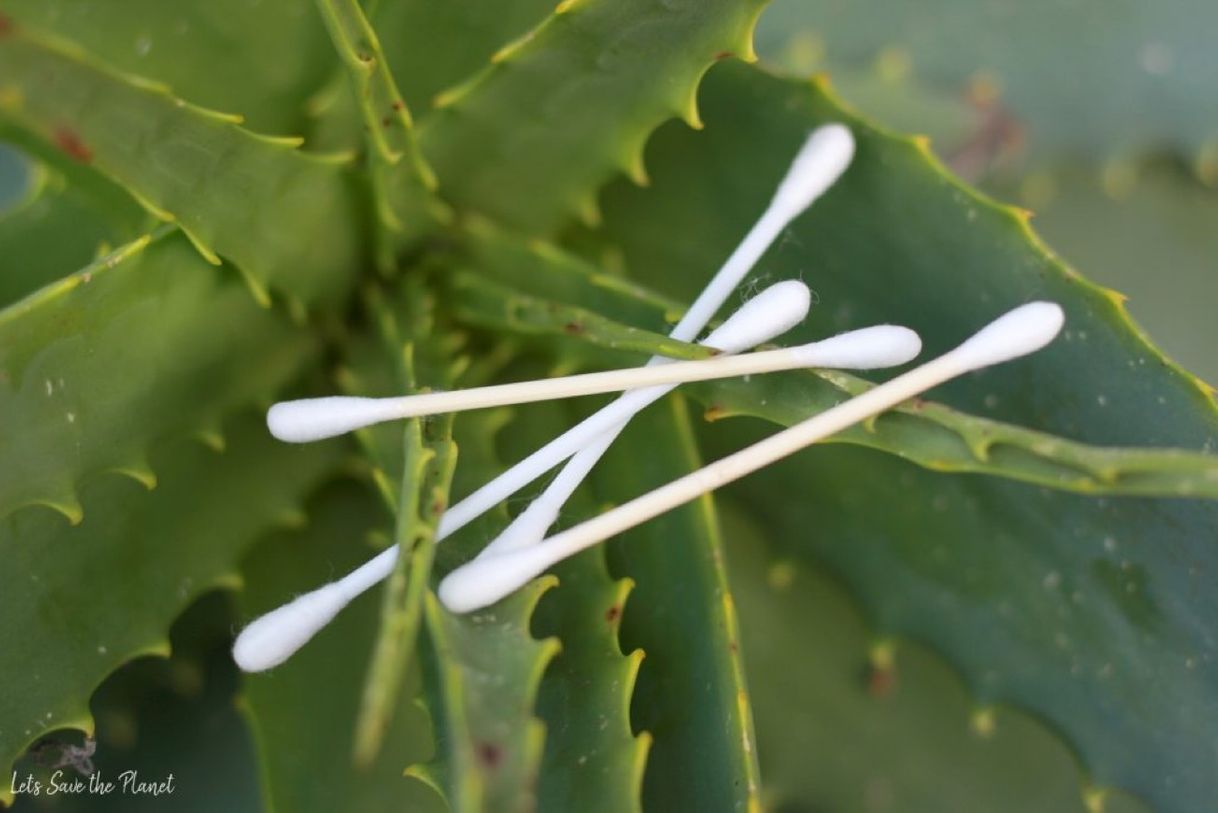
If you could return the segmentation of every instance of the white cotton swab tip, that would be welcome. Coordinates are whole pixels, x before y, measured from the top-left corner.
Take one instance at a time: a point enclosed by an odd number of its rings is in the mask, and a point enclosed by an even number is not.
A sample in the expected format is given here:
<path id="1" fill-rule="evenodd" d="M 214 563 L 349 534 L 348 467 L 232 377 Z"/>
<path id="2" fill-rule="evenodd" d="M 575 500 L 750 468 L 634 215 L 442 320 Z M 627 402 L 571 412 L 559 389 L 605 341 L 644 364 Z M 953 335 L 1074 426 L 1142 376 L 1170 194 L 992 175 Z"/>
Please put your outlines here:
<path id="1" fill-rule="evenodd" d="M 345 607 L 350 598 L 333 584 L 306 594 L 260 617 L 244 628 L 235 641 L 232 651 L 234 661 L 244 672 L 260 672 L 274 667 L 285 661 L 310 639 Z"/>
<path id="2" fill-rule="evenodd" d="M 855 142 L 850 130 L 845 125 L 834 123 L 819 127 L 809 135 L 793 161 L 787 174 L 780 183 L 774 195 L 772 207 L 792 212 L 792 216 L 801 212 L 835 183 L 851 163 L 855 150 Z"/>
<path id="3" fill-rule="evenodd" d="M 922 345 L 919 335 L 909 328 L 893 325 L 877 325 L 840 334 L 817 342 L 791 349 L 801 357 L 803 366 L 839 369 L 868 370 L 886 368 L 903 364 L 913 359 L 920 353 Z"/>
<path id="4" fill-rule="evenodd" d="M 484 607 L 514 592 L 554 563 L 550 550 L 540 544 L 524 547 L 512 547 L 494 555 L 479 557 L 458 568 L 442 580 L 437 590 L 437 594 L 445 608 L 454 613 L 467 613 Z"/>
<path id="5" fill-rule="evenodd" d="M 746 302 L 716 329 L 709 334 L 701 343 L 728 353 L 737 353 L 768 341 L 786 332 L 805 319 L 811 307 L 811 294 L 806 285 L 796 280 L 787 280 L 773 284 Z"/>
<path id="6" fill-rule="evenodd" d="M 950 353 L 951 357 L 968 370 L 975 370 L 1017 358 L 1036 351 L 1048 345 L 1059 333 L 1064 323 L 1065 317 L 1061 306 L 1051 302 L 1037 301 L 1018 307 L 995 320 L 975 334 Z"/>
<path id="7" fill-rule="evenodd" d="M 339 396 L 331 396 L 282 402 L 274 404 L 268 411 L 266 421 L 270 433 L 279 440 L 294 443 L 311 442 L 339 435 L 395 417 L 395 412 L 388 399 Z"/>

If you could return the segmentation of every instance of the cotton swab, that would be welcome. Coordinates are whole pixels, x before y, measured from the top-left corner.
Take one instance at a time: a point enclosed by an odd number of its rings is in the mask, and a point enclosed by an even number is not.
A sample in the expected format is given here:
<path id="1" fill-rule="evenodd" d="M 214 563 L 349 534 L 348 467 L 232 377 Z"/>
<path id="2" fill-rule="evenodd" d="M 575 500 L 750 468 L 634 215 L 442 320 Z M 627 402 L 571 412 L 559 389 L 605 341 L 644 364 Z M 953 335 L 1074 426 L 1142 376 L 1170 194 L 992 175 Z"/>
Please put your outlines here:
<path id="1" fill-rule="evenodd" d="M 764 213 L 671 332 L 671 337 L 691 342 L 706 325 L 785 227 L 831 186 L 849 166 L 854 153 L 854 137 L 843 124 L 829 124 L 809 134 Z M 234 660 L 245 671 L 264 671 L 284 661 L 335 616 L 354 596 L 391 574 L 398 556 L 398 547 L 393 545 L 340 581 L 359 589 L 350 594 L 336 582 L 302 596 L 291 603 L 253 621 L 238 637 L 233 650 Z M 615 427 L 621 427 L 635 413 L 668 391 L 654 386 L 640 391 L 631 391 L 448 509 L 437 527 L 437 541 L 446 538 L 604 433 L 604 449 L 616 438 Z M 712 342 L 714 334 L 702 343 L 735 353 L 779 336 L 787 327 L 733 349 Z M 764 293 L 745 304 L 747 308 L 762 297 Z M 719 330 L 723 331 L 733 322 L 730 318 Z M 665 363 L 664 359 L 653 359 L 652 363 Z M 804 313 L 808 305 L 805 288 Z M 599 459 L 599 451 L 588 465 Z"/>
<path id="2" fill-rule="evenodd" d="M 233 648 L 234 661 L 246 672 L 264 671 L 283 662 L 327 624 L 351 600 L 393 572 L 400 548 L 391 546 L 338 581 L 324 585 L 254 620 L 238 635 Z M 664 385 L 633 391 L 549 443 L 443 513 L 435 536 L 440 542 L 572 454 L 603 431 L 672 389 L 674 385 Z M 807 287 L 795 280 L 777 283 L 747 302 L 701 343 L 730 354 L 776 338 L 804 319 L 812 301 Z"/>
<path id="3" fill-rule="evenodd" d="M 806 345 L 747 354 L 624 369 L 452 391 L 387 398 L 369 398 L 336 396 L 275 403 L 266 419 L 272 435 L 281 440 L 298 443 L 319 440 L 383 421 L 599 394 L 660 385 L 669 385 L 789 370 L 804 367 L 846 367 L 859 370 L 893 366 L 913 358 L 921 347 L 916 333 L 900 326 L 883 325 L 866 328 Z"/>
<path id="4" fill-rule="evenodd" d="M 806 139 L 776 191 L 768 208 L 700 295 L 670 335 L 675 338 L 687 340 L 701 330 L 747 273 L 792 219 L 801 213 L 836 181 L 849 165 L 854 153 L 854 139 L 849 129 L 840 124 L 830 124 L 817 129 Z M 539 542 L 557 518 L 564 505 L 616 439 L 634 413 L 630 412 L 622 422 L 589 442 L 571 458 L 537 498 L 483 549 L 483 555 L 490 556 L 501 551 Z"/>
<path id="5" fill-rule="evenodd" d="M 1047 345 L 1059 332 L 1065 319 L 1060 307 L 1054 303 L 1036 302 L 1019 307 L 999 318 L 952 351 L 777 434 L 537 544 L 476 559 L 452 572 L 442 581 L 438 593 L 445 606 L 452 612 L 469 612 L 495 603 L 556 563 L 580 551 L 757 470 L 960 375 L 1031 353 Z"/>

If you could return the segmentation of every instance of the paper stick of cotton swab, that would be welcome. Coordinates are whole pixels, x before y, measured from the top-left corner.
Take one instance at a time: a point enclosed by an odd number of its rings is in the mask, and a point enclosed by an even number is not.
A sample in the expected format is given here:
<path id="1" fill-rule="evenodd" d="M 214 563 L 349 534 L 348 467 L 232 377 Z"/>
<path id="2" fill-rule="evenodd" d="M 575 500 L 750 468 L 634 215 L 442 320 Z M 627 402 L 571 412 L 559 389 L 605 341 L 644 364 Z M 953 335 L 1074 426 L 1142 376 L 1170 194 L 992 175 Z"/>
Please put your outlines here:
<path id="1" fill-rule="evenodd" d="M 343 578 L 311 591 L 251 622 L 238 636 L 233 648 L 234 661 L 246 672 L 261 671 L 282 663 L 322 628 L 351 600 L 391 574 L 400 551 L 394 544 Z M 661 385 L 633 391 L 559 436 L 444 512 L 435 535 L 439 542 L 585 446 L 589 441 L 671 390 L 676 385 Z M 777 283 L 750 300 L 701 343 L 733 354 L 773 339 L 804 319 L 810 306 L 810 291 L 798 280 Z"/>
<path id="2" fill-rule="evenodd" d="M 777 189 L 768 208 L 669 335 L 687 341 L 701 330 L 747 273 L 787 225 L 830 187 L 847 168 L 853 157 L 854 141 L 849 129 L 840 124 L 830 124 L 815 130 L 806 140 Z M 539 542 L 557 518 L 564 505 L 624 429 L 633 412 L 624 421 L 591 441 L 571 458 L 542 492 L 481 553 L 486 556 Z M 659 358 L 650 363 L 662 363 Z"/>
<path id="3" fill-rule="evenodd" d="M 952 351 L 779 433 L 537 544 L 474 560 L 452 572 L 441 583 L 438 594 L 445 607 L 454 612 L 469 612 L 493 604 L 558 562 L 578 552 L 755 471 L 962 374 L 1031 353 L 1047 345 L 1059 332 L 1065 318 L 1058 304 L 1037 301 L 1018 308 L 1000 317 Z"/>
<path id="4" fill-rule="evenodd" d="M 386 398 L 370 398 L 337 396 L 281 402 L 272 407 L 266 420 L 274 437 L 289 442 L 305 442 L 333 436 L 383 421 L 592 395 L 660 385 L 671 385 L 812 367 L 867 369 L 893 366 L 913 358 L 921 347 L 916 333 L 906 328 L 879 324 L 809 344 L 734 356 L 724 356 L 653 366 L 638 367 L 459 390 Z"/>

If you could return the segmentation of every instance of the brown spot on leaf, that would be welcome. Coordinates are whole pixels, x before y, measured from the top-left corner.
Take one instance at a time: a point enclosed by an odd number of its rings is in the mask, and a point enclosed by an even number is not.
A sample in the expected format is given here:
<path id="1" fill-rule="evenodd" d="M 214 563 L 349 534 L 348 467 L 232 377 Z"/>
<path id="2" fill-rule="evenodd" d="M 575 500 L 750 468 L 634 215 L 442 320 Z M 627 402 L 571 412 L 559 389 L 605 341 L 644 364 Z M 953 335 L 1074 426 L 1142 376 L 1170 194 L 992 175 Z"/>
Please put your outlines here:
<path id="1" fill-rule="evenodd" d="M 731 58 L 735 56 L 734 52 L 729 50 L 718 51 L 714 56 L 714 60 L 719 61 L 726 59 Z"/>
<path id="2" fill-rule="evenodd" d="M 15 31 L 15 25 L 11 19 L 4 14 L 0 14 L 0 38 L 11 34 Z"/>
<path id="3" fill-rule="evenodd" d="M 484 741 L 480 741 L 476 747 L 476 752 L 479 760 L 484 767 L 492 769 L 498 766 L 501 761 L 503 756 L 502 749 L 496 744 Z"/>
<path id="4" fill-rule="evenodd" d="M 382 120 L 382 126 L 389 127 L 392 123 L 392 116 L 385 116 Z"/>
<path id="5" fill-rule="evenodd" d="M 444 511 L 446 507 L 446 503 L 444 499 L 440 498 L 436 498 L 431 505 L 431 511 L 433 515 L 438 515 Z"/>
<path id="6" fill-rule="evenodd" d="M 608 608 L 605 614 L 605 618 L 607 622 L 612 623 L 616 622 L 621 617 L 621 607 L 615 604 Z"/>
<path id="7" fill-rule="evenodd" d="M 727 413 L 725 409 L 720 405 L 716 404 L 712 404 L 704 410 L 703 417 L 706 422 L 710 423 L 726 417 Z"/>
<path id="8" fill-rule="evenodd" d="M 87 164 L 92 161 L 92 151 L 74 131 L 65 127 L 61 127 L 55 132 L 54 141 L 61 150 L 78 162 Z"/>
<path id="9" fill-rule="evenodd" d="M 395 111 L 402 111 L 405 107 L 404 102 L 400 100 L 395 100 L 392 104 L 392 109 Z"/>
<path id="10" fill-rule="evenodd" d="M 578 322 L 572 321 L 564 325 L 564 331 L 569 335 L 578 335 L 584 332 L 584 325 Z"/>
<path id="11" fill-rule="evenodd" d="M 880 699 L 890 696 L 897 687 L 897 678 L 895 669 L 889 668 L 880 668 L 870 664 L 866 670 L 865 679 L 866 689 L 869 695 L 875 698 Z"/>

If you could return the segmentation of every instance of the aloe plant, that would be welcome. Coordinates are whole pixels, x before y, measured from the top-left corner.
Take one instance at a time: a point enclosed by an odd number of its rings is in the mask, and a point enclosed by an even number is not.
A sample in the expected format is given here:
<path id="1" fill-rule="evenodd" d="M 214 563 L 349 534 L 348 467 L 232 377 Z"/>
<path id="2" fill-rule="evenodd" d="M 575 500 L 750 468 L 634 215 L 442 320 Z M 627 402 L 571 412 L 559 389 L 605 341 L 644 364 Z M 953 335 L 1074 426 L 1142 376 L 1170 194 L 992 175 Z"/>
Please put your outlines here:
<path id="1" fill-rule="evenodd" d="M 1163 356 L 1128 318 L 1120 294 L 1088 282 L 1039 241 L 1024 212 L 974 192 L 938 163 L 925 139 L 891 133 L 843 105 L 825 80 L 780 75 L 750 62 L 760 0 L 375 1 L 125 2 L 6 0 L 0 8 L 0 136 L 25 166 L 25 188 L 0 214 L 0 763 L 16 766 L 0 802 L 35 803 L 15 782 L 95 761 L 103 773 L 156 764 L 176 774 L 175 798 L 81 796 L 60 803 L 278 809 L 627 810 L 1200 810 L 1214 797 L 1218 721 L 1215 562 L 1218 414 L 1213 390 Z M 278 398 L 338 391 L 375 396 L 639 363 L 650 354 L 701 355 L 664 335 L 757 215 L 805 134 L 826 121 L 847 123 L 859 146 L 852 168 L 768 253 L 742 294 L 769 280 L 804 278 L 819 301 L 791 343 L 878 321 L 909 324 L 938 352 L 1006 308 L 1037 297 L 1062 303 L 1067 332 L 1041 355 L 956 381 L 746 480 L 583 553 L 486 611 L 452 615 L 435 598 L 437 581 L 493 537 L 521 506 L 511 500 L 437 547 L 434 528 L 446 508 L 583 414 L 582 403 L 545 404 L 380 425 L 348 439 L 291 447 L 268 437 L 258 414 Z M 637 417 L 563 516 L 566 524 L 642 493 L 756 438 L 868 389 L 869 380 L 842 373 L 804 371 L 692 385 Z M 394 543 L 404 552 L 380 596 L 363 598 L 288 663 L 235 684 L 239 722 L 148 725 L 147 656 L 170 657 L 178 695 L 235 680 L 226 649 L 233 628 Z M 232 696 L 220 689 L 202 694 L 222 716 Z"/>

